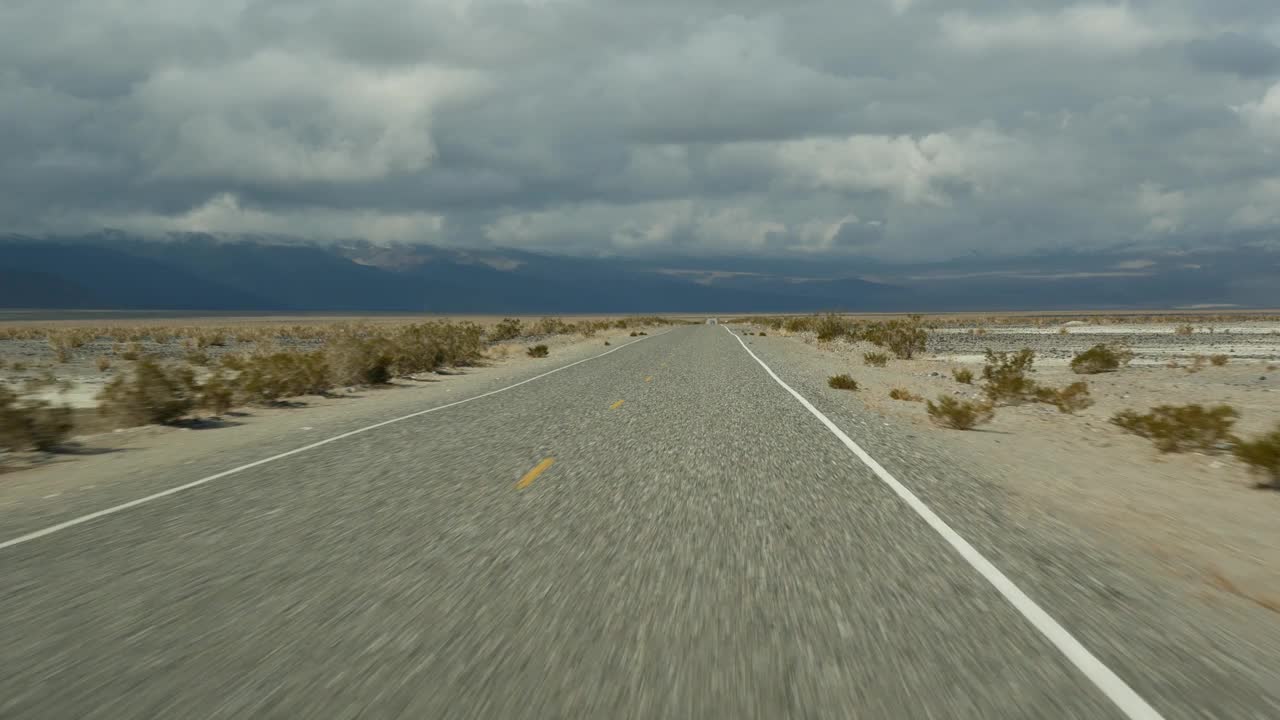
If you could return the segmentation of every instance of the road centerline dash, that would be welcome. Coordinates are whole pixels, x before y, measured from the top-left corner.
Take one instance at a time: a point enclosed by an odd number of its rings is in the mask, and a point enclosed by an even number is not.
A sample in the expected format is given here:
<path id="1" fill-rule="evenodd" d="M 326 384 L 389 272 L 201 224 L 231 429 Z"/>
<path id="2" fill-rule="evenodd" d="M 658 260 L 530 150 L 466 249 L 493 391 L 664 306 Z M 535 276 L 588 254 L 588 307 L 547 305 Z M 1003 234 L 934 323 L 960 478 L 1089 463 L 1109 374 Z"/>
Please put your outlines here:
<path id="1" fill-rule="evenodd" d="M 523 489 L 532 483 L 535 479 L 552 466 L 555 462 L 554 458 L 549 457 L 544 459 L 522 477 L 516 485 L 516 489 Z"/>
<path id="2" fill-rule="evenodd" d="M 610 410 L 615 410 L 622 406 L 625 400 L 619 399 L 610 406 Z"/>

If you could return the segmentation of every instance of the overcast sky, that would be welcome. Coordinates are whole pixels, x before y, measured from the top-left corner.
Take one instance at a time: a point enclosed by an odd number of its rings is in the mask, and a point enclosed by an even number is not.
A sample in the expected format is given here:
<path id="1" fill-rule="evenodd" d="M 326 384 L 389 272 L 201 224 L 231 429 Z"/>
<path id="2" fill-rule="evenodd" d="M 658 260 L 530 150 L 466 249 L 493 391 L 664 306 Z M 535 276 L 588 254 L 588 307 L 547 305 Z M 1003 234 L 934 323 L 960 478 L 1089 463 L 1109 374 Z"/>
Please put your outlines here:
<path id="1" fill-rule="evenodd" d="M 63 232 L 101 228 L 282 233 L 314 238 L 355 237 L 587 253 L 867 254 L 888 259 L 937 259 L 975 251 L 1017 253 L 1280 227 L 1280 4 L 1273 0 L 1168 0 L 1074 3 L 1045 0 L 872 0 L 735 2 L 700 0 L 2 0 L 0 15 L 0 230 Z"/>

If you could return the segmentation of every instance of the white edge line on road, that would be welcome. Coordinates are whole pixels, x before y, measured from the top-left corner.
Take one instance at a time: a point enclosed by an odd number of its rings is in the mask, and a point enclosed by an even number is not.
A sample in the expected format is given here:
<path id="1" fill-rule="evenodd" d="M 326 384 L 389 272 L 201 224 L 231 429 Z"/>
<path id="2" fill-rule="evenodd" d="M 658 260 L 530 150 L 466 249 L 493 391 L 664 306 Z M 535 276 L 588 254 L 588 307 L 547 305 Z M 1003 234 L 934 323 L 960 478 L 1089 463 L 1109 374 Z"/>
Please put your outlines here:
<path id="1" fill-rule="evenodd" d="M 786 383 L 748 347 L 739 336 L 726 326 L 726 330 L 737 339 L 744 349 L 777 383 L 794 397 L 867 466 L 952 547 L 1020 613 L 1131 720 L 1164 720 L 1159 713 L 980 553 L 810 402 Z"/>
<path id="2" fill-rule="evenodd" d="M 586 362 L 606 356 L 631 345 L 658 335 L 649 335 L 616 347 L 603 353 L 579 360 L 501 388 L 453 402 L 380 422 L 220 472 L 197 480 L 53 525 L 1 542 L 0 550 L 25 543 L 73 527 L 203 485 L 252 468 L 266 464 L 385 426 L 446 409 L 504 392 Z"/>

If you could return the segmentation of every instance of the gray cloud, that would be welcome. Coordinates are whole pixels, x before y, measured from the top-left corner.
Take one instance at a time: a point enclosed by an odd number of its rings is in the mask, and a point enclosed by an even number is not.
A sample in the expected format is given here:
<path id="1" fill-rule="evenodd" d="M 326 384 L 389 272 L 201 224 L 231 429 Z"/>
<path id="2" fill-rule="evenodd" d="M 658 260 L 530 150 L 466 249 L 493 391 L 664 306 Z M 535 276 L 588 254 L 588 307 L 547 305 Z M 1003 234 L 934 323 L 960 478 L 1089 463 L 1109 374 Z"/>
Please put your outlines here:
<path id="1" fill-rule="evenodd" d="M 1188 56 L 1199 67 L 1210 70 L 1234 73 L 1244 76 L 1261 76 L 1272 75 L 1280 71 L 1280 47 L 1265 38 L 1249 33 L 1227 32 L 1210 38 L 1199 38 L 1188 44 Z"/>
<path id="2" fill-rule="evenodd" d="M 1276 228 L 1280 115 L 1280 10 L 1268 1 L 997 2 L 918 0 L 774 2 L 568 0 L 10 0 L 0 10 L 0 228 L 36 232 L 116 227 L 157 232 L 186 229 L 511 246 L 582 253 L 871 254 L 884 258 L 945 258 L 977 251 L 1011 254 Z"/>

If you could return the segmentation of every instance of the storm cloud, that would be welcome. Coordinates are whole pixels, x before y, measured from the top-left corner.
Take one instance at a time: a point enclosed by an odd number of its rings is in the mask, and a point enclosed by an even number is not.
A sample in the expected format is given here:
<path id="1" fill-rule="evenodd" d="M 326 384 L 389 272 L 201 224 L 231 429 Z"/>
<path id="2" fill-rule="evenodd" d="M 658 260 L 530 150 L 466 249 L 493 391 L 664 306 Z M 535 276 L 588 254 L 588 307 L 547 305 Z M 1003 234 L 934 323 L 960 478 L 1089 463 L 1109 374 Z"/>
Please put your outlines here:
<path id="1" fill-rule="evenodd" d="M 1280 10 L 1271 0 L 1181 0 L 1106 2 L 889 0 L 777 2 L 569 0 L 10 0 L 0 5 L 0 230 L 40 233 L 115 228 L 144 232 L 190 230 L 512 247 L 584 254 L 859 254 L 886 259 L 945 259 L 978 251 L 1001 254 L 1159 243 L 1280 227 Z"/>

